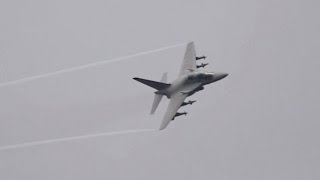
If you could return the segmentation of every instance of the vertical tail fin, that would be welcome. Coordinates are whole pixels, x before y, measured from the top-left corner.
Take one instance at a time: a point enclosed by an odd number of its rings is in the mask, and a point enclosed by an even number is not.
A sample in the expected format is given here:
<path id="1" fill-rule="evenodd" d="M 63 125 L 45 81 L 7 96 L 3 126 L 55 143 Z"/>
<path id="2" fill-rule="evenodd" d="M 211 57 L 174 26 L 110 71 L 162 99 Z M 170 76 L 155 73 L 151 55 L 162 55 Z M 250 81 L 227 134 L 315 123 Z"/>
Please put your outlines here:
<path id="1" fill-rule="evenodd" d="M 155 94 L 153 103 L 152 107 L 151 112 L 150 114 L 154 114 L 163 96 L 164 95 L 159 94 Z M 166 83 L 167 81 L 167 73 L 164 73 L 162 76 L 161 81 L 162 83 Z"/>
<path id="2" fill-rule="evenodd" d="M 150 113 L 151 115 L 154 114 L 163 96 L 164 95 L 159 94 L 155 94 L 153 103 L 152 108 Z"/>
<path id="3" fill-rule="evenodd" d="M 160 82 L 165 83 L 167 83 L 167 72 L 163 74 Z"/>

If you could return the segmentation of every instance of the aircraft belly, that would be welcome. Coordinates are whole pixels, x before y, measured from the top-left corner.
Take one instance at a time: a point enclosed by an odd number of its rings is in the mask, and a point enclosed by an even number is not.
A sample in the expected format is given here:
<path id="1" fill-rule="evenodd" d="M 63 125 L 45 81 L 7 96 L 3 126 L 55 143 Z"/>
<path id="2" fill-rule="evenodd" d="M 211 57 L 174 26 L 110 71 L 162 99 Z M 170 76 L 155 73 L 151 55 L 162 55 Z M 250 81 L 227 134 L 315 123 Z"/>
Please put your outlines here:
<path id="1" fill-rule="evenodd" d="M 167 91 L 166 94 L 170 97 L 180 91 L 184 85 L 185 82 L 183 80 L 179 79 L 171 83 L 171 86 L 165 91 Z"/>

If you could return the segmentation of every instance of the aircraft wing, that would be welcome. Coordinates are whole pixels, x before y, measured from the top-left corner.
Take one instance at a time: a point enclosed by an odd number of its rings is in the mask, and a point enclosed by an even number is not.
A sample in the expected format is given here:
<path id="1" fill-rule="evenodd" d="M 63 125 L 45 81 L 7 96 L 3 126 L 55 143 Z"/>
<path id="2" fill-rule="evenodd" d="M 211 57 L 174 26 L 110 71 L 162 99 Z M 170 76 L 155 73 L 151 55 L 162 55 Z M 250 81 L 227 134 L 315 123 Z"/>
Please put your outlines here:
<path id="1" fill-rule="evenodd" d="M 165 129 L 177 112 L 184 100 L 186 99 L 187 95 L 187 94 L 182 93 L 178 93 L 174 95 L 173 95 L 170 100 L 169 105 L 168 104 L 167 110 L 161 125 L 160 130 L 161 130 Z"/>
<path id="2" fill-rule="evenodd" d="M 196 68 L 196 54 L 195 49 L 194 42 L 189 42 L 187 45 L 187 46 L 184 57 L 181 67 L 180 71 L 179 76 L 185 73 L 189 70 L 195 70 Z"/>
<path id="3" fill-rule="evenodd" d="M 202 83 L 196 83 L 192 84 L 183 88 L 182 91 L 179 92 L 171 96 L 171 98 L 169 104 L 167 108 L 166 113 L 162 122 L 160 129 L 161 130 L 165 129 L 177 112 L 181 105 L 184 101 L 190 92 L 194 91 L 196 89 L 202 85 Z"/>

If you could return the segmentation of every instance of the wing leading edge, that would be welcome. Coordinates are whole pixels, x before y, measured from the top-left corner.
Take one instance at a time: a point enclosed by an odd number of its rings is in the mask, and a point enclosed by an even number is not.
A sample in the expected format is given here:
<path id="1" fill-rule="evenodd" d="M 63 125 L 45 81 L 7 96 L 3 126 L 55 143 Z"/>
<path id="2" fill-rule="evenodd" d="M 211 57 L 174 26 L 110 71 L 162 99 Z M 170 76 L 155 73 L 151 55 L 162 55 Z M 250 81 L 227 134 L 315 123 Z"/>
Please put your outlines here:
<path id="1" fill-rule="evenodd" d="M 177 112 L 184 100 L 186 99 L 187 95 L 188 94 L 178 93 L 171 97 L 169 104 L 167 108 L 167 110 L 161 125 L 160 127 L 160 131 L 161 130 L 165 129 Z"/>
<path id="2" fill-rule="evenodd" d="M 194 42 L 189 42 L 187 45 L 187 46 L 184 57 L 181 67 L 180 71 L 179 76 L 185 73 L 186 71 L 191 70 L 195 70 L 196 68 L 196 54 L 195 49 Z"/>

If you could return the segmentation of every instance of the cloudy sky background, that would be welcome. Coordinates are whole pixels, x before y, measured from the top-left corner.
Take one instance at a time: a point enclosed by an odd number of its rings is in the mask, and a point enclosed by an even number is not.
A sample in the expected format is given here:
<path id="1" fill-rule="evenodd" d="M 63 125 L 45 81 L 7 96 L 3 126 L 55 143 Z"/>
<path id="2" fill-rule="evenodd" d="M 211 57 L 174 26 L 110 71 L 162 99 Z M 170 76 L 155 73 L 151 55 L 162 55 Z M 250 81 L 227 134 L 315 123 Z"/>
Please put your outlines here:
<path id="1" fill-rule="evenodd" d="M 189 1 L 104 1 L 100 0 L 86 1 L 65 0 L 49 1 L 17 1 L 1 0 L 0 8 L 0 83 L 90 63 L 116 58 L 171 45 L 194 41 L 198 55 L 207 54 L 210 64 L 206 69 L 229 73 L 228 78 L 209 86 L 191 98 L 198 100 L 194 105 L 184 108 L 189 114 L 171 123 L 165 131 L 103 137 L 12 150 L 0 151 L 0 179 L 119 179 L 282 179 L 320 179 L 320 121 L 319 51 L 320 39 L 319 2 L 310 0 L 304 1 L 249 0 Z M 57 76 L 0 88 L 0 146 L 25 142 L 131 129 L 158 128 L 168 100 L 163 101 L 154 117 L 149 116 L 153 96 L 152 89 L 135 82 L 131 78 L 136 76 L 159 80 L 163 72 L 169 72 L 169 80 L 175 79 L 183 57 L 185 45 L 168 50 Z"/>

